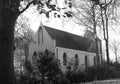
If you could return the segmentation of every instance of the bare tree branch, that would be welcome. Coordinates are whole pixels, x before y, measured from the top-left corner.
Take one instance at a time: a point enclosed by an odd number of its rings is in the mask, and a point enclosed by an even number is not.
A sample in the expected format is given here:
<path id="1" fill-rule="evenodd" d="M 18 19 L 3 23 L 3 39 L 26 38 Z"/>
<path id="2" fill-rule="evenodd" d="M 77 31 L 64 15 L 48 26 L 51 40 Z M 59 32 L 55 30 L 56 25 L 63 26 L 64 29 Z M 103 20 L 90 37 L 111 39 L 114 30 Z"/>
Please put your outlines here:
<path id="1" fill-rule="evenodd" d="M 111 4 L 113 0 L 110 0 L 108 4 L 107 3 L 106 7 L 110 4 Z"/>
<path id="2" fill-rule="evenodd" d="M 20 10 L 20 15 L 22 13 L 29 8 L 29 7 L 34 1 L 34 0 L 30 2 L 29 2 L 25 8 L 21 11 Z"/>

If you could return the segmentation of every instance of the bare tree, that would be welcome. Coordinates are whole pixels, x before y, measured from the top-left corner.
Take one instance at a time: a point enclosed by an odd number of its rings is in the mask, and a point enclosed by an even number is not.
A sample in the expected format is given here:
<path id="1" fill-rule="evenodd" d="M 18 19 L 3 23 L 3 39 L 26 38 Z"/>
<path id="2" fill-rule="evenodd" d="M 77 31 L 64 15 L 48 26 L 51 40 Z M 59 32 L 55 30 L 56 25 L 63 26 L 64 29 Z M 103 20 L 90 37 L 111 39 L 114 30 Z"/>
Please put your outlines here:
<path id="1" fill-rule="evenodd" d="M 101 13 L 101 22 L 103 31 L 104 41 L 105 39 L 106 50 L 107 62 L 109 63 L 110 60 L 109 55 L 109 29 L 112 27 L 109 27 L 115 23 L 113 22 L 117 22 L 117 17 L 118 19 L 117 15 L 118 16 L 116 12 L 118 5 L 119 7 L 118 3 L 120 3 L 116 1 L 118 0 L 107 0 L 99 2 L 100 9 Z"/>
<path id="2" fill-rule="evenodd" d="M 95 37 L 96 39 L 97 35 L 98 30 L 97 32 L 98 29 L 96 28 L 99 28 L 103 30 L 103 36 L 105 41 L 106 49 L 107 62 L 109 63 L 109 45 L 108 47 L 109 43 L 109 31 L 110 25 L 111 25 L 115 24 L 118 20 L 117 21 L 118 16 L 116 11 L 119 6 L 119 1 L 115 0 L 83 0 L 81 1 L 77 0 L 73 0 L 73 5 L 75 9 L 78 12 L 74 12 L 74 16 L 77 20 L 78 18 L 78 24 L 82 25 L 88 28 L 88 29 L 92 29 L 94 32 Z M 97 44 L 98 46 L 97 38 L 96 40 L 96 52 L 97 58 L 99 61 L 98 51 Z"/>
<path id="3" fill-rule="evenodd" d="M 110 48 L 113 52 L 115 56 L 115 61 L 118 62 L 119 60 L 118 61 L 119 56 L 120 46 L 120 42 L 119 42 L 115 40 L 110 44 Z"/>
<path id="4" fill-rule="evenodd" d="M 18 49 L 22 49 L 24 51 L 25 55 L 26 61 L 28 60 L 29 52 L 29 45 L 34 42 L 35 42 L 33 39 L 34 32 L 31 30 L 30 26 L 29 19 L 23 15 L 19 15 L 21 16 L 19 17 L 15 26 L 15 47 Z"/>

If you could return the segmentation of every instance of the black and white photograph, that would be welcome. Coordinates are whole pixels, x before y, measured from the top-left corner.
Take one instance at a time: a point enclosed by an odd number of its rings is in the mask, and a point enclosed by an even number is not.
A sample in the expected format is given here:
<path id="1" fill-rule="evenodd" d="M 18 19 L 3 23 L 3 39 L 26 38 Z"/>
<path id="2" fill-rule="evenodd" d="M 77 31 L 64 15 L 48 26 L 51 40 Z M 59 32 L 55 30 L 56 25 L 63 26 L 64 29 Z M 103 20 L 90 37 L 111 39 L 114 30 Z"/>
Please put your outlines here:
<path id="1" fill-rule="evenodd" d="M 0 84 L 120 84 L 120 0 L 0 0 Z"/>

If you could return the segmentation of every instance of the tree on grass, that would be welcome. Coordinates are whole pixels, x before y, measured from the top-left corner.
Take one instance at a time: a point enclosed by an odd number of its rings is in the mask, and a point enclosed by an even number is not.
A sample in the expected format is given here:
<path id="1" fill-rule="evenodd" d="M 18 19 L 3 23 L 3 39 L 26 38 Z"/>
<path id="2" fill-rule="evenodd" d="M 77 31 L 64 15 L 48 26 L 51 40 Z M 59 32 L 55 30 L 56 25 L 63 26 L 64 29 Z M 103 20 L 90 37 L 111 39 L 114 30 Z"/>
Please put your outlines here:
<path id="1" fill-rule="evenodd" d="M 36 5 L 38 10 L 39 10 L 40 15 L 42 13 L 46 14 L 47 17 L 49 17 L 49 13 L 53 11 L 59 11 L 65 8 L 59 8 L 55 2 L 55 4 L 51 3 L 53 0 L 0 0 L 0 80 L 1 78 L 0 82 L 6 84 L 15 84 L 14 70 L 13 63 L 13 58 L 14 42 L 14 28 L 16 21 L 19 16 L 20 15 L 25 11 L 31 6 Z"/>

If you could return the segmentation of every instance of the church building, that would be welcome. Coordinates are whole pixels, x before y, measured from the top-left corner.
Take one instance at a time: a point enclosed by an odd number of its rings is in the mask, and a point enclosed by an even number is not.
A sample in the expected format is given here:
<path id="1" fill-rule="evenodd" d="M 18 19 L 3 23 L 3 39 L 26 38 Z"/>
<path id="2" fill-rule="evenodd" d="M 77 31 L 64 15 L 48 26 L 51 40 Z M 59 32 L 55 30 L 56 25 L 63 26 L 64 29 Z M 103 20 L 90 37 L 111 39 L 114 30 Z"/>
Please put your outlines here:
<path id="1" fill-rule="evenodd" d="M 35 52 L 36 54 L 40 51 L 44 52 L 47 49 L 54 53 L 55 53 L 55 57 L 59 60 L 62 67 L 63 71 L 65 71 L 67 66 L 71 63 L 69 62 L 75 62 L 80 69 L 83 69 L 88 66 L 92 66 L 97 65 L 97 59 L 95 51 L 96 53 L 96 51 L 94 35 L 91 31 L 87 30 L 84 35 L 85 36 L 80 36 L 76 35 L 60 30 L 56 29 L 43 25 L 41 25 L 38 30 L 35 36 L 35 43 L 32 44 L 28 47 L 30 48 L 29 51 L 29 59 L 32 63 L 32 57 Z M 101 40 L 98 38 L 97 37 L 98 41 L 98 50 L 99 60 L 101 64 L 102 56 L 102 49 Z"/>

